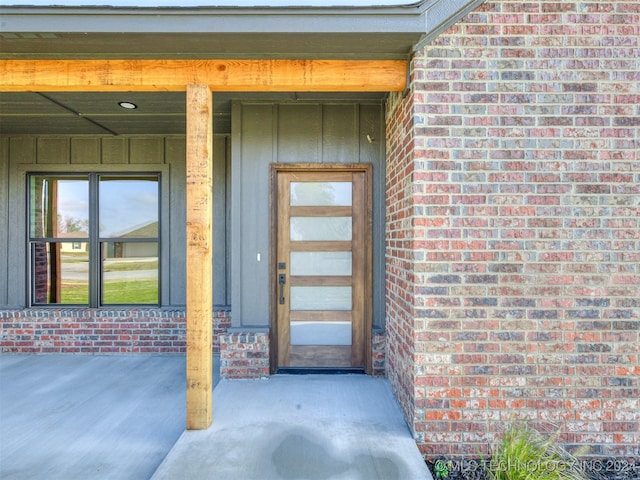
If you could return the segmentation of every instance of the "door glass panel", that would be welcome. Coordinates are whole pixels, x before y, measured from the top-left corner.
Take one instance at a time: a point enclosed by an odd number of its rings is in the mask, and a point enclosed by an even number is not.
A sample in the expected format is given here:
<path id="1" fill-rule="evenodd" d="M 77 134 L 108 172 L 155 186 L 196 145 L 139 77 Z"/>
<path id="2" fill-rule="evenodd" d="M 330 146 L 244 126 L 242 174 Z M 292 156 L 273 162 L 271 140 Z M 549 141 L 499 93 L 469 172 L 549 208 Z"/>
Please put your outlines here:
<path id="1" fill-rule="evenodd" d="M 87 238 L 89 221 L 89 183 L 87 178 L 70 178 L 34 175 L 30 177 L 30 234 L 32 238 Z"/>
<path id="2" fill-rule="evenodd" d="M 127 178 L 115 177 L 101 177 L 99 188 L 100 196 L 99 201 L 100 209 L 99 213 L 100 237 L 141 238 L 158 238 L 158 218 L 159 198 L 158 177 Z"/>
<path id="3" fill-rule="evenodd" d="M 352 331 L 351 322 L 297 322 L 293 321 L 290 327 L 290 339 L 291 345 L 351 345 L 352 341 Z"/>
<path id="4" fill-rule="evenodd" d="M 352 217 L 290 217 L 290 240 L 295 241 L 350 241 L 352 238 Z"/>
<path id="5" fill-rule="evenodd" d="M 345 287 L 292 287 L 290 289 L 290 300 L 291 310 L 351 310 L 352 306 L 352 287 L 349 286 Z"/>
<path id="6" fill-rule="evenodd" d="M 352 276 L 352 252 L 291 252 L 290 259 L 290 271 L 291 275 L 302 276 L 308 275 L 319 276 Z"/>
<path id="7" fill-rule="evenodd" d="M 32 247 L 32 300 L 33 304 L 88 304 L 89 263 L 87 242 L 33 242 Z"/>
<path id="8" fill-rule="evenodd" d="M 291 182 L 290 187 L 290 202 L 291 206 L 352 206 L 352 182 Z"/>
<path id="9" fill-rule="evenodd" d="M 102 255 L 103 259 L 102 270 L 103 279 L 102 304 L 158 304 L 158 242 L 104 242 L 102 246 Z"/>

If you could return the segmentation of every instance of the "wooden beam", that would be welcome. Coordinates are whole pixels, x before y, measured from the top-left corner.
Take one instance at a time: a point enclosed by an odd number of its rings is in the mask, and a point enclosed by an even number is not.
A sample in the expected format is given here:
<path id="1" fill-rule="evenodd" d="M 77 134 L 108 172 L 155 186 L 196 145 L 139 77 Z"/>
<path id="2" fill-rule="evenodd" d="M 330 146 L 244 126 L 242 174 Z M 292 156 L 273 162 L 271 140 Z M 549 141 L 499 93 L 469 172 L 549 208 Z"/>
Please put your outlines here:
<path id="1" fill-rule="evenodd" d="M 81 92 L 104 91 L 184 91 L 189 84 L 207 85 L 212 91 L 295 91 L 299 92 L 328 91 L 344 92 L 351 91 L 401 91 L 405 89 L 407 61 L 401 60 L 162 60 L 40 60 L 0 59 L 0 91 L 72 91 Z"/>
<path id="2" fill-rule="evenodd" d="M 207 85 L 188 85 L 186 91 L 186 119 L 187 123 L 186 146 L 186 231 L 187 239 L 186 266 L 187 270 L 186 287 L 186 332 L 187 420 L 187 429 L 205 429 L 210 426 L 212 419 L 212 253 L 213 246 L 212 229 L 212 137 L 212 94 Z"/>

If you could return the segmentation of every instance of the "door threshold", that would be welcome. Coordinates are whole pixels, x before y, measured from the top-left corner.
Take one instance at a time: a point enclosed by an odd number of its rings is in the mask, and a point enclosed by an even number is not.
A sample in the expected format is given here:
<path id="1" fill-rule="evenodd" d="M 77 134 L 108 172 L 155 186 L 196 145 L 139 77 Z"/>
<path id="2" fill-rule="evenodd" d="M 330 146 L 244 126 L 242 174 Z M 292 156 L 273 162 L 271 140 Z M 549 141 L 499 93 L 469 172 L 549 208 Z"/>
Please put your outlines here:
<path id="1" fill-rule="evenodd" d="M 276 374 L 300 375 L 321 374 L 331 375 L 352 374 L 365 374 L 364 368 L 344 367 L 281 367 L 276 370 Z"/>

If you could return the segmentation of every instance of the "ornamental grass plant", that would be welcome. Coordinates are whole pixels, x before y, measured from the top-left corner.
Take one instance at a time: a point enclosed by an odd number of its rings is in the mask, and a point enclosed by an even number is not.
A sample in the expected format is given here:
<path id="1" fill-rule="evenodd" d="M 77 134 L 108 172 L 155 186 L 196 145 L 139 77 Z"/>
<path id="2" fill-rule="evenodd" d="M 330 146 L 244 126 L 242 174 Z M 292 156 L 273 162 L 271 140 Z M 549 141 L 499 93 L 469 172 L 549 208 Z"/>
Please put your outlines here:
<path id="1" fill-rule="evenodd" d="M 523 423 L 511 423 L 492 453 L 487 469 L 487 475 L 490 480 L 588 480 L 588 476 L 581 467 L 577 455 L 587 452 L 580 452 L 576 455 L 570 453 L 554 442 L 557 436 L 546 437 L 535 429 Z"/>

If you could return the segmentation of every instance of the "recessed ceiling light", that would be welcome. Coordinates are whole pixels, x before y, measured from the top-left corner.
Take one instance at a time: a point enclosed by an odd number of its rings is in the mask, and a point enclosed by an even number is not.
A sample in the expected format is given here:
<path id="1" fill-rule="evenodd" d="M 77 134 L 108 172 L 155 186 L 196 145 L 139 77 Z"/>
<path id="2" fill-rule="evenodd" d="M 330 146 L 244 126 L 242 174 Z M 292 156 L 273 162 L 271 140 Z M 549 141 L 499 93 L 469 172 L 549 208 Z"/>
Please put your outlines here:
<path id="1" fill-rule="evenodd" d="M 136 109 L 137 107 L 137 105 L 131 102 L 123 101 L 122 101 L 117 104 L 122 108 L 127 109 Z"/>

